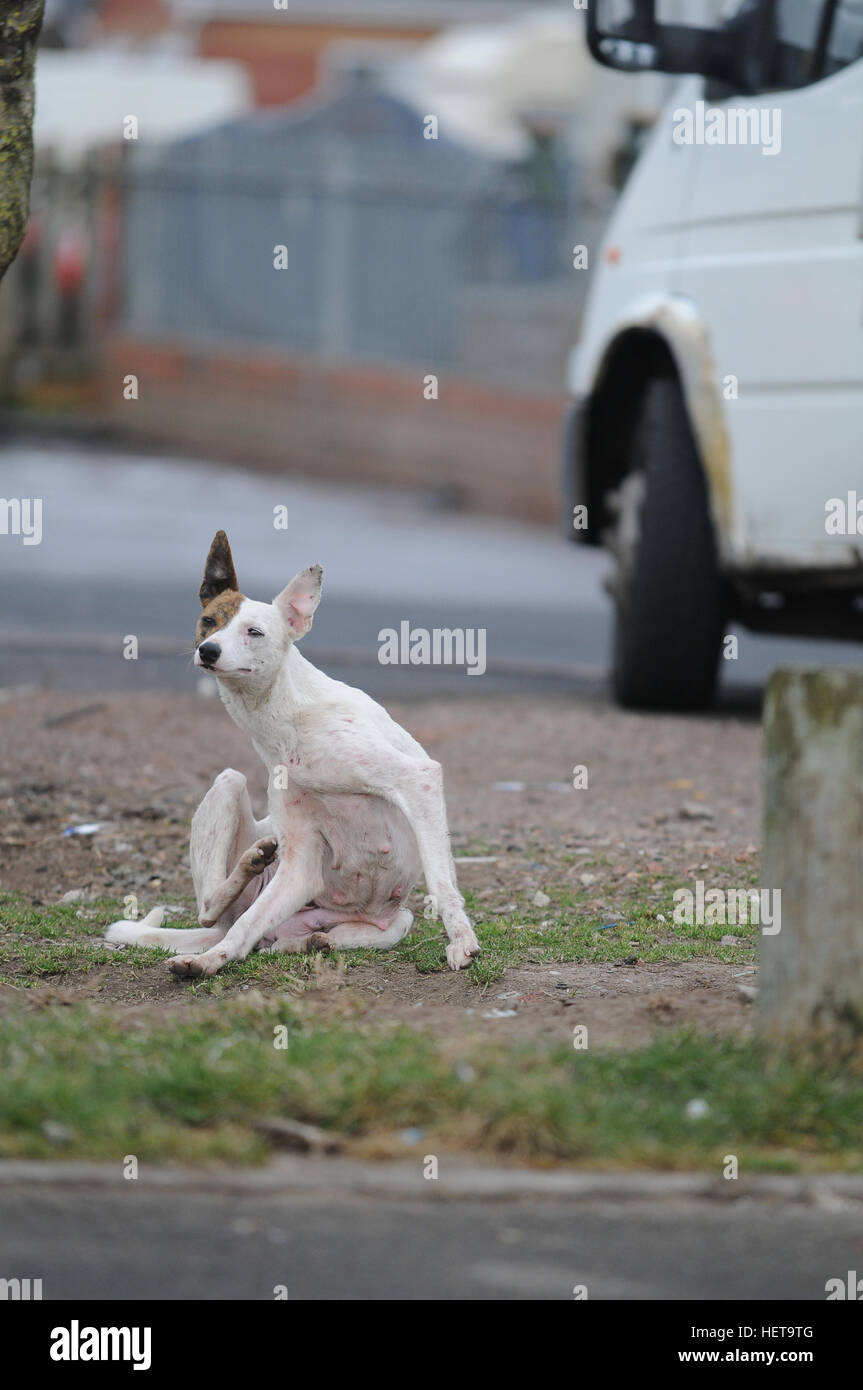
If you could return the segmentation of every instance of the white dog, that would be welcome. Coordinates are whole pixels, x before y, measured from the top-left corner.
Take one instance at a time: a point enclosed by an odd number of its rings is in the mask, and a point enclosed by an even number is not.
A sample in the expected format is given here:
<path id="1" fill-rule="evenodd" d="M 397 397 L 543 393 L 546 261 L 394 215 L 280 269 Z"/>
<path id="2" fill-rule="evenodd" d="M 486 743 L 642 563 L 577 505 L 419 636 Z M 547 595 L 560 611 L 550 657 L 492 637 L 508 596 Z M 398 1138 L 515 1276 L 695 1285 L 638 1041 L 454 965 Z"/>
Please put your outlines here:
<path id="1" fill-rule="evenodd" d="M 450 846 L 440 765 L 369 696 L 319 672 L 293 646 L 310 628 L 321 594 L 321 567 L 312 566 L 298 574 L 270 604 L 248 600 L 239 591 L 227 535 L 219 530 L 211 545 L 199 594 L 203 609 L 196 630 L 195 665 L 216 675 L 222 700 L 236 724 L 246 731 L 268 770 L 268 817 L 255 821 L 244 776 L 228 768 L 217 777 L 192 820 L 190 858 L 201 929 L 163 929 L 164 910 L 156 907 L 142 922 L 117 921 L 105 933 L 109 941 L 179 950 L 168 966 L 179 977 L 209 976 L 256 948 L 283 951 L 392 946 L 406 935 L 413 918 L 404 903 L 421 873 L 425 876 L 428 912 L 441 915 L 448 936 L 447 961 L 454 971 L 469 965 L 480 950 L 458 889 Z"/>

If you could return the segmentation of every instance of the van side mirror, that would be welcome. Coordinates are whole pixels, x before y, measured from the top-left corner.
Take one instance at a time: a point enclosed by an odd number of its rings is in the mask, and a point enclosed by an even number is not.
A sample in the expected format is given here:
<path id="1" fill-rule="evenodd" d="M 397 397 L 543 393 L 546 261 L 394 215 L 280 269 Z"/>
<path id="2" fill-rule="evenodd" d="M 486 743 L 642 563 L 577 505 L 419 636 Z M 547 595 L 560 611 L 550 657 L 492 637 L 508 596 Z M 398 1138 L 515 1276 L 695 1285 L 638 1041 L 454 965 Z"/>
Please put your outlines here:
<path id="1" fill-rule="evenodd" d="M 656 0 L 588 0 L 586 32 L 589 50 L 594 59 L 605 66 L 629 72 L 657 71 L 678 74 L 701 74 L 744 94 L 762 91 L 768 83 L 776 45 L 775 13 L 777 0 L 744 0 L 736 14 L 713 29 L 668 23 L 656 19 Z"/>

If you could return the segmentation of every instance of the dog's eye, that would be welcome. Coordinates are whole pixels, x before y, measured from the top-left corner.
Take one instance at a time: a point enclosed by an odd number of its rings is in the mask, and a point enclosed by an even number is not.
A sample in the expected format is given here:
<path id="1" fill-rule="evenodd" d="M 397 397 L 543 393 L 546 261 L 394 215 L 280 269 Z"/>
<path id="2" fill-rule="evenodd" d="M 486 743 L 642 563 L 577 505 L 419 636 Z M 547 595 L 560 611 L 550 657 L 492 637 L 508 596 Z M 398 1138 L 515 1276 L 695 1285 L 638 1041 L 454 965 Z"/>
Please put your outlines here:
<path id="1" fill-rule="evenodd" d="M 210 627 L 214 626 L 215 620 L 211 617 L 205 616 L 201 618 L 201 622 L 202 626 L 206 627 Z"/>
<path id="2" fill-rule="evenodd" d="M 252 637 L 263 637 L 264 633 L 260 630 L 256 628 L 250 627 L 248 630 L 248 635 Z"/>

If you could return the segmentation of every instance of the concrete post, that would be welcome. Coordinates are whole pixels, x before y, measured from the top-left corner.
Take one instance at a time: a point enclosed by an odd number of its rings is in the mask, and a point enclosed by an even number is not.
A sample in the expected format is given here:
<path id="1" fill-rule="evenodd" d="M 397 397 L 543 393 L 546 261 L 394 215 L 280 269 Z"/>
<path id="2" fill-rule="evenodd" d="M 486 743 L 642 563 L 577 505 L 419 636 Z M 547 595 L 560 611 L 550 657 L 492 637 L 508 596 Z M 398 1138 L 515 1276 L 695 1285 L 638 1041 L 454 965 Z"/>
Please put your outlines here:
<path id="1" fill-rule="evenodd" d="M 863 669 L 797 669 L 775 670 L 768 683 L 764 711 L 766 775 L 765 800 L 765 837 L 761 887 L 781 890 L 781 927 L 777 934 L 760 936 L 761 965 L 758 996 L 759 1026 L 766 1033 L 783 1036 L 803 1035 L 813 1030 L 863 1032 Z"/>

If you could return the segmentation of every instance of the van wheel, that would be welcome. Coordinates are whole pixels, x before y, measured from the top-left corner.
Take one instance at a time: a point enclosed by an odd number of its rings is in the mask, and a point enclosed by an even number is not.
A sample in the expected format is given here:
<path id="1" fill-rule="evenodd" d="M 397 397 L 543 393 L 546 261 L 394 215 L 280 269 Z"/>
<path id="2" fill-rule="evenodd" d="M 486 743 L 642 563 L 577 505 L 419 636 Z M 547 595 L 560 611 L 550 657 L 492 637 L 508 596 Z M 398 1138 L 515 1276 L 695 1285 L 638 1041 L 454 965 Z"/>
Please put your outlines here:
<path id="1" fill-rule="evenodd" d="M 671 378 L 652 381 L 643 396 L 632 439 L 628 470 L 621 487 L 607 499 L 617 521 L 604 539 L 616 557 L 617 568 L 610 584 L 616 607 L 612 685 L 616 700 L 625 707 L 661 709 L 702 709 L 713 703 L 725 614 L 725 591 L 719 568 L 704 474 L 677 379 Z"/>

